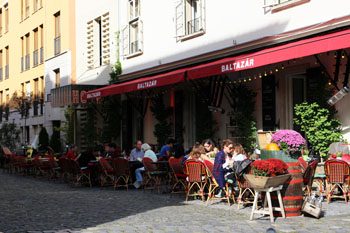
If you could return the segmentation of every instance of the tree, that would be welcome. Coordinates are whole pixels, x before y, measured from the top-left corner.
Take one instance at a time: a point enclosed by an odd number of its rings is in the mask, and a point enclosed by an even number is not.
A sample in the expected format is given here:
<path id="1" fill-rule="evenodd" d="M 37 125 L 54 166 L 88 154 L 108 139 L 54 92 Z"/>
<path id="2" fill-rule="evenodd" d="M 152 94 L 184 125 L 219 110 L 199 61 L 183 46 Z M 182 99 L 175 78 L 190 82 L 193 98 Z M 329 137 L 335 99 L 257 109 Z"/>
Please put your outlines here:
<path id="1" fill-rule="evenodd" d="M 157 142 L 159 146 L 165 145 L 171 133 L 171 124 L 169 121 L 169 117 L 171 116 L 172 112 L 172 108 L 170 107 L 166 107 L 163 100 L 163 95 L 157 95 L 156 97 L 152 98 L 152 104 L 150 108 L 153 116 L 155 117 L 158 122 L 155 126 L 154 135 L 157 139 Z"/>
<path id="2" fill-rule="evenodd" d="M 294 120 L 295 124 L 300 125 L 302 132 L 305 132 L 306 138 L 309 144 L 309 148 L 311 148 L 314 152 L 322 157 L 325 157 L 329 150 L 330 143 L 343 141 L 342 135 L 340 127 L 341 123 L 340 121 L 331 117 L 331 113 L 327 108 L 322 108 L 316 103 L 310 103 L 304 102 L 299 104 L 294 107 L 296 116 L 298 116 Z"/>
<path id="3" fill-rule="evenodd" d="M 64 125 L 62 129 L 65 134 L 65 140 L 66 144 L 73 144 L 74 142 L 74 115 L 75 109 L 72 107 L 67 107 L 64 112 L 64 115 L 66 120 Z"/>
<path id="4" fill-rule="evenodd" d="M 15 150 L 19 140 L 20 131 L 15 123 L 6 123 L 6 122 L 2 124 L 2 126 L 0 130 L 0 138 L 1 146 L 6 147 L 7 147 L 11 150 L 9 151 L 13 151 Z"/>
<path id="5" fill-rule="evenodd" d="M 45 127 L 42 127 L 39 133 L 39 150 L 46 150 L 49 145 L 49 136 Z"/>
<path id="6" fill-rule="evenodd" d="M 61 150 L 61 146 L 60 133 L 59 129 L 54 128 L 53 133 L 50 140 L 50 147 L 56 152 L 60 152 Z"/>

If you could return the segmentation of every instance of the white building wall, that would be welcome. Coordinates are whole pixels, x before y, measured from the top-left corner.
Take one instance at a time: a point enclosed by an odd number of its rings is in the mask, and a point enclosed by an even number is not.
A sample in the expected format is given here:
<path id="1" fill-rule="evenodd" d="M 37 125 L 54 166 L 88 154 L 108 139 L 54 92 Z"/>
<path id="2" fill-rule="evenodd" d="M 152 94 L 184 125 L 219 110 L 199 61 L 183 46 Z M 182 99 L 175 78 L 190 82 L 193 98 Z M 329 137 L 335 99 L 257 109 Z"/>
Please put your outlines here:
<path id="1" fill-rule="evenodd" d="M 143 30 L 144 51 L 142 55 L 127 59 L 122 59 L 123 74 L 131 73 L 140 70 L 184 59 L 217 50 L 233 46 L 233 40 L 238 45 L 264 37 L 281 33 L 327 21 L 336 18 L 349 15 L 350 2 L 346 0 L 340 0 L 332 4 L 326 0 L 312 0 L 304 4 L 297 6 L 275 13 L 271 13 L 270 8 L 263 8 L 265 1 L 227 0 L 216 1 L 208 0 L 204 1 L 206 5 L 205 16 L 206 25 L 205 34 L 201 36 L 181 42 L 177 42 L 175 35 L 175 3 L 180 0 L 154 0 L 150 1 L 140 0 L 141 7 L 140 18 L 143 22 L 144 27 Z M 127 24 L 127 6 L 128 0 L 120 0 L 120 26 L 122 27 Z"/>
<path id="2" fill-rule="evenodd" d="M 112 0 L 101 0 L 97 2 L 93 0 L 76 0 L 76 7 L 77 10 L 76 15 L 76 46 L 77 52 L 76 54 L 77 64 L 75 72 L 76 72 L 76 84 L 106 84 L 110 78 L 109 74 L 111 71 L 111 67 L 116 61 L 117 56 L 116 51 L 116 46 L 117 42 L 116 35 L 118 31 L 118 1 Z M 109 36 L 109 44 L 110 64 L 103 64 L 101 67 L 94 63 L 95 68 L 91 69 L 88 69 L 88 50 L 87 46 L 88 38 L 88 27 L 87 23 L 92 20 L 94 20 L 102 16 L 107 13 L 109 13 L 108 20 Z M 97 53 L 97 49 L 95 46 L 94 51 L 94 56 L 96 59 Z M 93 33 L 97 36 L 98 32 L 94 29 Z"/>

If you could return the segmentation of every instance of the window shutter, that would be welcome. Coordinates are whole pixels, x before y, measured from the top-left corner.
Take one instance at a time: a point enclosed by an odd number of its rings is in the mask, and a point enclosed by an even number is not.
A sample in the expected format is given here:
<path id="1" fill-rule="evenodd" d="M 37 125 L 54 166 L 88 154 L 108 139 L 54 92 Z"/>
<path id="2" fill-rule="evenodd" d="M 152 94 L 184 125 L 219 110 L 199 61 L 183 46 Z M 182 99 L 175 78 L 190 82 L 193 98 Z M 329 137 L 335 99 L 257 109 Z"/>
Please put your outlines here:
<path id="1" fill-rule="evenodd" d="M 143 21 L 141 20 L 139 20 L 139 25 L 138 36 L 139 44 L 140 42 L 138 50 L 141 51 L 143 51 Z"/>
<path id="2" fill-rule="evenodd" d="M 175 29 L 176 37 L 180 37 L 184 36 L 184 0 L 180 0 L 175 3 L 176 4 L 175 9 Z"/>
<path id="3" fill-rule="evenodd" d="M 125 55 L 129 55 L 129 25 L 126 25 L 122 30 L 122 55 L 127 56 Z"/>
<path id="4" fill-rule="evenodd" d="M 205 30 L 205 17 L 206 19 L 205 14 L 206 16 L 205 0 L 201 0 L 199 1 L 200 7 L 200 30 Z"/>
<path id="5" fill-rule="evenodd" d="M 271 7 L 278 4 L 278 0 L 265 0 L 265 7 Z"/>

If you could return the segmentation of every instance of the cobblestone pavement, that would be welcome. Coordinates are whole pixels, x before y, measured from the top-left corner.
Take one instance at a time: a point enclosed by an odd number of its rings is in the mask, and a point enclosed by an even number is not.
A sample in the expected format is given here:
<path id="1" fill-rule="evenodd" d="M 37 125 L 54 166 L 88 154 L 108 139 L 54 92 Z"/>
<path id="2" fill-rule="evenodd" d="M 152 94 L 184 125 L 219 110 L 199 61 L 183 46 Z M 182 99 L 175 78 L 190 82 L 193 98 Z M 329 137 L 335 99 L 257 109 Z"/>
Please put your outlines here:
<path id="1" fill-rule="evenodd" d="M 184 202 L 184 196 L 175 196 L 171 198 L 169 194 L 158 194 L 154 192 L 130 189 L 129 191 L 123 190 L 114 190 L 110 187 L 95 187 L 91 188 L 85 187 L 73 187 L 67 184 L 49 181 L 43 178 L 35 178 L 3 173 L 0 170 L 0 232 L 42 232 L 46 233 L 55 232 L 82 232 L 86 233 L 123 232 L 265 232 L 269 227 L 273 227 L 278 232 L 350 232 L 350 207 L 342 201 L 336 201 L 329 204 L 324 203 L 324 217 L 318 220 L 311 217 L 302 216 L 284 219 L 278 217 L 273 225 L 267 216 L 253 221 L 248 221 L 251 206 L 241 210 L 237 210 L 237 205 L 228 207 L 226 203 L 215 202 L 213 205 L 207 206 L 199 200 Z"/>

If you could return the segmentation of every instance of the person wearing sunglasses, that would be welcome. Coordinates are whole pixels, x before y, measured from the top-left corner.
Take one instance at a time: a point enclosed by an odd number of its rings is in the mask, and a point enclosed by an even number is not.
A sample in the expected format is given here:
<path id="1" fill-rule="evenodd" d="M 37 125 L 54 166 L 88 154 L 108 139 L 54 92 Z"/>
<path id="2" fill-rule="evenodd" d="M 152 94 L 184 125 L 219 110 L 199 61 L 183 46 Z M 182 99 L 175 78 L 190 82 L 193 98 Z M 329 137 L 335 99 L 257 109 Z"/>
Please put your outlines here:
<path id="1" fill-rule="evenodd" d="M 221 151 L 218 152 L 215 157 L 213 174 L 215 178 L 219 185 L 220 189 L 219 193 L 214 196 L 218 197 L 222 197 L 222 188 L 224 188 L 226 183 L 225 178 L 225 173 L 227 172 L 225 168 L 223 168 L 223 164 L 225 163 L 227 158 L 232 152 L 234 148 L 233 143 L 230 139 L 225 139 L 221 144 Z"/>

